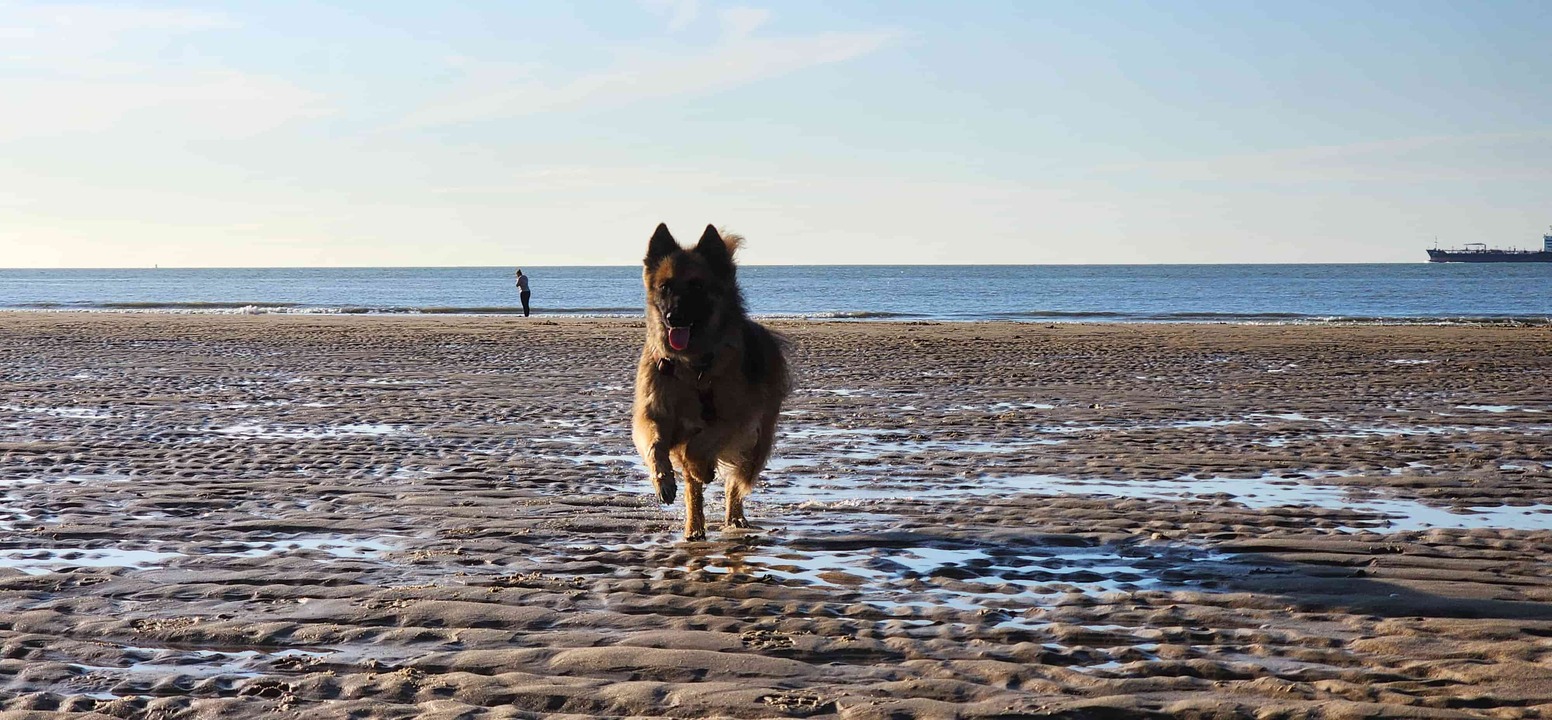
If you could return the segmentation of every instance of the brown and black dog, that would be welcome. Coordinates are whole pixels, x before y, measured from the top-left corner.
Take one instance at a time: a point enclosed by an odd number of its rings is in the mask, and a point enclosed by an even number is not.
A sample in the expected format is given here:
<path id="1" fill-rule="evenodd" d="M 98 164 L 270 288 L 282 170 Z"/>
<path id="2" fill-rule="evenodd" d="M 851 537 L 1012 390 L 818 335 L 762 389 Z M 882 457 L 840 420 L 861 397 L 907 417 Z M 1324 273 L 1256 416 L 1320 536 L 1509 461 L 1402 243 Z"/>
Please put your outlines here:
<path id="1" fill-rule="evenodd" d="M 705 538 L 703 491 L 720 466 L 724 474 L 727 527 L 747 527 L 742 500 L 754 487 L 772 449 L 778 416 L 790 385 L 782 338 L 747 317 L 732 255 L 743 238 L 730 234 L 725 238 L 709 225 L 695 247 L 687 252 L 661 223 L 651 238 L 644 262 L 647 333 L 637 372 L 632 436 L 661 502 L 670 504 L 676 495 L 675 465 L 685 473 L 686 540 Z"/>

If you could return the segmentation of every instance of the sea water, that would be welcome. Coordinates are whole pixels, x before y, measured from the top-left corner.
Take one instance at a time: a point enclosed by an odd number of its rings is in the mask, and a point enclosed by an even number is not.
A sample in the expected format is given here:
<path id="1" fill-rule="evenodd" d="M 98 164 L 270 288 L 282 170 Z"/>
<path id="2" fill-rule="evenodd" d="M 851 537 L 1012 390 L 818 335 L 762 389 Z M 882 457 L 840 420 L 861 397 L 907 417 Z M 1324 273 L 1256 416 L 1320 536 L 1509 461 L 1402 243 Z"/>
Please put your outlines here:
<path id="1" fill-rule="evenodd" d="M 868 266 L 747 266 L 738 271 L 751 312 L 765 316 L 947 320 L 1249 322 L 1374 321 L 1429 322 L 1493 319 L 1543 323 L 1552 317 L 1552 264 L 1414 264 L 1234 265 Z M 0 309 L 244 313 L 410 313 L 509 314 L 521 311 L 510 267 L 461 267 L 453 268 L 106 269 L 100 270 L 0 270 Z M 534 312 L 540 315 L 640 316 L 643 299 L 639 267 L 524 267 L 532 282 Z"/>

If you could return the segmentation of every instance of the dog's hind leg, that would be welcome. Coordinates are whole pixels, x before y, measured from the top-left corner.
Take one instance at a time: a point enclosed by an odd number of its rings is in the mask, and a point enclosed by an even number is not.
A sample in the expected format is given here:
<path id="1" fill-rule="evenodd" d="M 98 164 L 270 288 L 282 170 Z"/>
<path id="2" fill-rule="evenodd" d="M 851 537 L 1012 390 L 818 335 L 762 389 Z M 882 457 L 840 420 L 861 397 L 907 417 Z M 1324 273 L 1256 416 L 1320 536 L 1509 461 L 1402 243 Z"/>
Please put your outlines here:
<path id="1" fill-rule="evenodd" d="M 714 477 L 716 463 L 714 458 L 699 457 L 686 450 L 680 450 L 679 455 L 680 463 L 685 472 L 685 496 L 686 512 L 685 539 L 690 541 L 704 540 L 706 536 L 704 508 L 704 488 Z"/>
<path id="2" fill-rule="evenodd" d="M 751 444 L 735 457 L 728 459 L 728 472 L 725 481 L 725 492 L 726 504 L 725 525 L 729 528 L 745 528 L 750 526 L 743 509 L 743 500 L 754 488 L 758 482 L 759 476 L 769 458 L 775 440 L 775 420 L 762 421 L 755 434 Z"/>
<path id="3" fill-rule="evenodd" d="M 743 467 L 736 466 L 730 466 L 731 471 L 725 481 L 725 495 L 726 501 L 725 524 L 726 528 L 748 528 L 749 524 L 743 509 L 743 500 L 752 490 L 755 483 L 754 477 L 746 473 Z"/>

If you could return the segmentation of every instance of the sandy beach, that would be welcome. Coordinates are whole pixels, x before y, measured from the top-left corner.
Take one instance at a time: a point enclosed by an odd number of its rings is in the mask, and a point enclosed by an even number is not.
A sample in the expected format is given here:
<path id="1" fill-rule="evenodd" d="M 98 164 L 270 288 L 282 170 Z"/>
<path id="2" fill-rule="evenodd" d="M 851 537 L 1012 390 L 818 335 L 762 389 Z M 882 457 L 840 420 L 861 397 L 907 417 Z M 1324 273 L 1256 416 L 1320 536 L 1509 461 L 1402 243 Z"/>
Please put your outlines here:
<path id="1" fill-rule="evenodd" d="M 188 718 L 827 717 L 863 718 L 1154 717 L 1218 718 L 1545 717 L 1552 701 L 1552 327 L 1531 327 L 772 322 L 793 341 L 796 383 L 773 462 L 748 509 L 754 528 L 680 541 L 681 508 L 656 505 L 630 443 L 628 419 L 640 321 L 394 316 L 207 316 L 11 313 L 0 325 L 0 717 Z"/>

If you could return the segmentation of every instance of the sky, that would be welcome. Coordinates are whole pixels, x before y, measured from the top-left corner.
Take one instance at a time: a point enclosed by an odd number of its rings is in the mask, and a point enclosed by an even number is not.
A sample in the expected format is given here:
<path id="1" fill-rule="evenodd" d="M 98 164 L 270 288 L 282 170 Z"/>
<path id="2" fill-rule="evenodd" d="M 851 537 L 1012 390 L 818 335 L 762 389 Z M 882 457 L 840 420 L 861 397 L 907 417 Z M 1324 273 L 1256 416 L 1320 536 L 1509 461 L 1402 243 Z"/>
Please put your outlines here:
<path id="1" fill-rule="evenodd" d="M 1420 262 L 1435 243 L 1537 246 L 1552 220 L 1552 5 L 1543 1 L 1053 2 L 790 1 L 758 6 L 708 0 L 581 0 L 577 2 L 159 2 L 67 3 L 0 1 L 0 267 L 635 265 L 658 221 L 689 245 L 709 222 L 746 235 L 745 264 Z"/>

